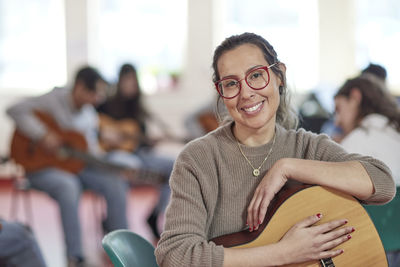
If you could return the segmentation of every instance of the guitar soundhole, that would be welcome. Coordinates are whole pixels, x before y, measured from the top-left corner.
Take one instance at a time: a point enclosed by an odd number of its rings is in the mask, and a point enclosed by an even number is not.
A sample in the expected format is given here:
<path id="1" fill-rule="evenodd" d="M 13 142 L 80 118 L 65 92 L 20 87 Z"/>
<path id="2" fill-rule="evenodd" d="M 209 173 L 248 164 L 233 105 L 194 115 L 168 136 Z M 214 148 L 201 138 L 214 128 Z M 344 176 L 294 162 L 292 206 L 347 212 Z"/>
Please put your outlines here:
<path id="1" fill-rule="evenodd" d="M 333 263 L 332 258 L 324 258 L 326 259 L 322 259 L 320 260 L 321 264 L 322 267 L 335 267 L 335 264 Z"/>

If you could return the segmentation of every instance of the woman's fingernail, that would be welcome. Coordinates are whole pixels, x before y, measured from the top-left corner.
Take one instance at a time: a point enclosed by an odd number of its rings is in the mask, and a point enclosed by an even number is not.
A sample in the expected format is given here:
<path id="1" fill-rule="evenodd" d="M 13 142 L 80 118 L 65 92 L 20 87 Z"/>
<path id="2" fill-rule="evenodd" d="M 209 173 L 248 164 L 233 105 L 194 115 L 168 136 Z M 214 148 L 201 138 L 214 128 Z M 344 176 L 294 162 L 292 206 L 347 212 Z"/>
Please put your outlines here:
<path id="1" fill-rule="evenodd" d="M 345 219 L 344 224 L 347 224 L 348 222 L 348 220 L 346 220 Z"/>
<path id="2" fill-rule="evenodd" d="M 353 228 L 352 226 L 351 232 L 354 232 L 355 230 L 354 226 Z"/>
<path id="3" fill-rule="evenodd" d="M 352 238 L 350 234 L 346 236 L 348 237 L 347 238 L 348 240 Z"/>
<path id="4" fill-rule="evenodd" d="M 340 254 L 344 253 L 344 252 L 343 248 L 340 252 Z"/>
<path id="5" fill-rule="evenodd" d="M 321 219 L 322 215 L 321 213 L 317 213 L 316 215 L 319 219 L 320 217 Z"/>

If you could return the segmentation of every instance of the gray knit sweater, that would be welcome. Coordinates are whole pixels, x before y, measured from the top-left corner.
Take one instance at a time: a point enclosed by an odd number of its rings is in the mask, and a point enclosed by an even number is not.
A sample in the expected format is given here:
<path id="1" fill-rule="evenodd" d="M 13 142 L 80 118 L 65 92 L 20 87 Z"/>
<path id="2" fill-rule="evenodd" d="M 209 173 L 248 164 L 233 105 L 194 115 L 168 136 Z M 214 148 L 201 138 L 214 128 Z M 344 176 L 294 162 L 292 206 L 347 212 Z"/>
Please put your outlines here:
<path id="1" fill-rule="evenodd" d="M 271 154 L 261 169 L 261 174 L 258 178 L 252 177 L 252 169 L 242 155 L 239 150 L 232 131 L 232 123 L 221 127 L 205 136 L 189 143 L 181 153 L 176 161 L 170 180 L 170 184 L 172 192 L 171 200 L 167 210 L 165 228 L 155 253 L 159 265 L 171 267 L 180 266 L 222 266 L 224 255 L 223 247 L 207 241 L 217 236 L 240 231 L 246 228 L 247 207 L 259 182 L 265 174 L 278 159 L 285 158 L 296 158 L 336 162 L 354 160 L 361 162 L 370 176 L 375 187 L 375 194 L 364 203 L 371 204 L 385 203 L 391 200 L 395 192 L 394 182 L 388 167 L 381 162 L 370 157 L 366 157 L 356 154 L 349 154 L 337 144 L 329 139 L 326 135 L 318 135 L 302 130 L 287 130 L 277 125 L 276 140 Z M 254 166 L 259 166 L 270 149 L 272 142 L 256 147 L 250 147 L 242 146 L 242 150 Z"/>

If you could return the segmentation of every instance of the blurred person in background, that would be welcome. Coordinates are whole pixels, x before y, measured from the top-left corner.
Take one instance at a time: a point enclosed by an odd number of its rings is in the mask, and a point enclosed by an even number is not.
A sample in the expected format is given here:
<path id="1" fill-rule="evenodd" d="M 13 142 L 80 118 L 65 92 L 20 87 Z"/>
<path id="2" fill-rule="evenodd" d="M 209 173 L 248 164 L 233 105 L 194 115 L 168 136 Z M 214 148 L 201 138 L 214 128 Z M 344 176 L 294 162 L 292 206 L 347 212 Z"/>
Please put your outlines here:
<path id="1" fill-rule="evenodd" d="M 87 153 L 99 159 L 104 155 L 100 149 L 97 137 L 98 131 L 98 116 L 93 105 L 98 102 L 103 93 L 106 83 L 96 69 L 88 66 L 78 70 L 72 88 L 56 88 L 43 95 L 25 99 L 13 105 L 7 109 L 8 115 L 15 121 L 17 130 L 40 149 L 41 147 L 44 162 L 57 158 L 70 136 L 67 132 L 71 130 L 83 139 L 87 146 Z M 106 231 L 127 228 L 126 207 L 128 184 L 124 178 L 117 173 L 109 172 L 97 167 L 86 165 L 78 173 L 74 173 L 59 166 L 55 166 L 51 163 L 32 171 L 27 170 L 26 176 L 29 180 L 31 187 L 47 194 L 56 201 L 59 206 L 66 248 L 68 267 L 85 266 L 86 264 L 82 245 L 80 220 L 78 215 L 80 198 L 83 189 L 92 190 L 105 198 L 107 206 L 107 216 L 102 223 Z M 47 123 L 36 115 L 38 111 L 50 117 L 62 130 L 58 131 L 51 123 Z M 68 169 L 71 165 L 68 161 L 64 167 Z M 37 157 L 31 160 L 42 160 Z M 21 151 L 25 153 L 30 151 Z"/>
<path id="2" fill-rule="evenodd" d="M 139 175 L 144 175 L 154 173 L 162 176 L 163 181 L 160 185 L 160 196 L 158 202 L 148 217 L 147 221 L 157 241 L 160 236 L 158 221 L 159 217 L 165 210 L 169 200 L 170 190 L 168 184 L 169 177 L 173 167 L 174 159 L 157 154 L 154 148 L 156 144 L 148 135 L 147 126 L 148 121 L 154 121 L 160 126 L 161 130 L 165 129 L 163 124 L 156 118 L 145 108 L 136 69 L 132 64 L 123 64 L 119 71 L 119 76 L 115 95 L 111 97 L 97 107 L 97 110 L 100 114 L 100 135 L 100 139 L 105 148 L 108 152 L 108 159 L 114 162 L 123 164 L 133 168 L 139 169 Z"/>
<path id="3" fill-rule="evenodd" d="M 400 197 L 399 193 L 400 185 L 400 109 L 394 98 L 384 86 L 382 82 L 377 82 L 376 78 L 372 79 L 366 75 L 362 75 L 356 78 L 347 80 L 340 88 L 334 97 L 336 109 L 335 124 L 343 130 L 343 137 L 339 143 L 350 153 L 357 153 L 377 158 L 381 160 L 387 164 L 391 170 L 397 187 L 397 194 L 394 200 L 382 207 L 365 206 L 375 224 L 383 242 L 387 255 L 389 266 L 400 266 L 400 233 L 399 229 L 400 221 Z"/>
<path id="4" fill-rule="evenodd" d="M 386 68 L 381 65 L 373 63 L 369 63 L 368 66 L 361 70 L 361 72 L 359 76 L 364 77 L 370 79 L 379 84 L 382 88 L 387 89 L 386 83 L 387 73 Z M 342 130 L 339 126 L 335 124 L 334 119 L 334 113 L 324 124 L 323 124 L 321 128 L 321 132 L 328 134 L 331 138 L 337 142 L 340 142 L 344 135 Z"/>

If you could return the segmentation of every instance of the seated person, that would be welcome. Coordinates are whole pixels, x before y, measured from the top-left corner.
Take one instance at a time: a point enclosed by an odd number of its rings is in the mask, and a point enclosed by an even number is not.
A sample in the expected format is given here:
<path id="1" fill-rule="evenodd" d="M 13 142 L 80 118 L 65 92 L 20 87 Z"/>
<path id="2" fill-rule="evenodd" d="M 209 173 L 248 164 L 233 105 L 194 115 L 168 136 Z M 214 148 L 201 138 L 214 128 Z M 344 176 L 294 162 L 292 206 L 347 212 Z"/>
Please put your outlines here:
<path id="1" fill-rule="evenodd" d="M 386 88 L 386 82 L 387 72 L 385 68 L 381 65 L 370 63 L 368 66 L 361 70 L 360 76 L 363 77 L 371 79 L 380 84 L 385 90 Z M 323 125 L 320 132 L 328 134 L 334 141 L 339 142 L 340 142 L 343 137 L 344 139 L 344 135 L 341 128 L 336 125 L 335 124 L 333 116 L 331 116 L 328 121 L 326 121 Z"/>
<path id="2" fill-rule="evenodd" d="M 398 193 L 392 202 L 382 207 L 373 207 L 365 206 L 375 224 L 380 235 L 388 256 L 389 266 L 400 266 L 400 230 L 399 232 L 400 218 L 399 212 L 400 204 L 400 197 L 399 193 L 400 185 L 400 166 L 399 162 L 400 140 L 400 109 L 394 97 L 390 95 L 389 91 L 382 87 L 382 83 L 377 83 L 375 80 L 365 76 L 361 76 L 356 78 L 347 80 L 340 88 L 335 96 L 336 113 L 335 122 L 343 131 L 344 136 L 340 143 L 348 152 L 357 153 L 374 157 L 381 160 L 389 166 L 392 172 L 397 188 Z"/>
<path id="3" fill-rule="evenodd" d="M 103 144 L 109 148 L 108 159 L 114 162 L 124 164 L 130 167 L 139 169 L 139 175 L 153 172 L 164 177 L 164 181 L 161 185 L 161 192 L 159 200 L 147 220 L 155 237 L 158 239 L 160 235 L 158 228 L 158 220 L 160 213 L 164 212 L 168 203 L 170 191 L 168 184 L 168 180 L 174 163 L 174 159 L 158 155 L 153 149 L 153 142 L 148 138 L 146 130 L 146 121 L 154 119 L 145 108 L 142 99 L 142 95 L 138 80 L 136 69 L 130 64 L 125 64 L 120 68 L 116 94 L 97 107 L 100 116 L 106 115 L 117 121 L 126 123 L 130 122 L 132 131 L 126 126 L 124 131 L 122 124 L 120 130 L 117 127 L 109 129 L 106 125 L 100 129 L 100 138 Z"/>
<path id="4" fill-rule="evenodd" d="M 44 156 L 51 159 L 57 155 L 63 146 L 64 139 L 68 136 L 63 136 L 48 124 L 38 118 L 36 111 L 40 111 L 44 114 L 50 115 L 62 130 L 72 130 L 80 135 L 86 142 L 88 146 L 88 153 L 96 157 L 103 157 L 97 140 L 98 126 L 98 116 L 92 104 L 97 102 L 105 83 L 99 73 L 93 67 L 83 67 L 78 71 L 72 88 L 56 88 L 43 95 L 22 100 L 8 108 L 7 113 L 15 121 L 17 129 L 25 136 L 45 151 Z M 66 247 L 66 254 L 69 266 L 84 266 L 84 257 L 81 238 L 81 228 L 78 214 L 80 197 L 83 188 L 92 190 L 105 198 L 107 205 L 107 217 L 103 224 L 108 231 L 119 229 L 124 229 L 128 227 L 126 212 L 126 206 L 128 185 L 121 175 L 88 165 L 76 174 L 57 166 L 48 165 L 38 169 L 29 171 L 26 167 L 26 175 L 32 187 L 46 193 L 57 202 L 60 212 Z"/>
<path id="5" fill-rule="evenodd" d="M 249 248 L 231 248 L 216 244 L 212 238 L 245 230 L 252 232 L 257 231 L 264 220 L 271 201 L 278 192 L 287 184 L 303 183 L 317 185 L 335 189 L 365 202 L 383 204 L 389 202 L 395 194 L 395 187 L 389 168 L 383 163 L 372 158 L 348 153 L 325 135 L 319 135 L 300 129 L 296 131 L 297 117 L 288 103 L 286 81 L 286 65 L 280 61 L 273 46 L 261 36 L 251 33 L 230 36 L 216 48 L 213 58 L 213 82 L 231 118 L 214 131 L 187 144 L 177 159 L 170 180 L 172 195 L 166 214 L 165 228 L 155 252 L 158 264 L 163 267 L 182 266 L 276 266 L 334 257 L 347 252 L 335 247 L 351 240 L 353 228 L 344 217 L 317 225 L 324 214 L 304 214 L 304 219 L 294 222 L 292 227 L 276 242 Z"/>

